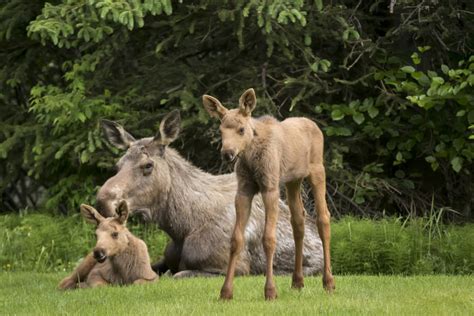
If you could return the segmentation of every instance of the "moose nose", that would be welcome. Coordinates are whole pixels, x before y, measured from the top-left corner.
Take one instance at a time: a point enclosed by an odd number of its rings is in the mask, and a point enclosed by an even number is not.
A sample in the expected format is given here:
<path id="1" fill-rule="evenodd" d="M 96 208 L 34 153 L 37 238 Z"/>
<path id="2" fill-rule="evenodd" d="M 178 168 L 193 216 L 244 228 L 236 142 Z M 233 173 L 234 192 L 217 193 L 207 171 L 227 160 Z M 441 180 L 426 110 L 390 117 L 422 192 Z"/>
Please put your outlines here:
<path id="1" fill-rule="evenodd" d="M 100 263 L 104 262 L 106 259 L 105 250 L 101 248 L 97 248 L 93 250 L 93 255 L 96 261 L 98 261 Z"/>
<path id="2" fill-rule="evenodd" d="M 235 152 L 231 150 L 224 150 L 226 151 L 222 151 L 221 156 L 222 154 L 223 159 L 229 162 L 234 160 L 235 156 Z"/>

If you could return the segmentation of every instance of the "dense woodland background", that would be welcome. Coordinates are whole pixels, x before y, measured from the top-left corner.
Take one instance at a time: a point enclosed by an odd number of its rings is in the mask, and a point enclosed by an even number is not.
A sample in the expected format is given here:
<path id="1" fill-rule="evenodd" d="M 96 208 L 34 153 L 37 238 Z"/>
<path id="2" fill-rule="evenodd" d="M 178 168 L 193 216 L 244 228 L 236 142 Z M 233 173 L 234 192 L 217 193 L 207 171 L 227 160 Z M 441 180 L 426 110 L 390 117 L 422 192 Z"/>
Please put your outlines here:
<path id="1" fill-rule="evenodd" d="M 0 212 L 17 212 L 23 209 L 47 209 L 55 213 L 76 213 L 80 202 L 94 203 L 95 190 L 112 174 L 114 161 L 121 154 L 102 139 L 99 121 L 103 118 L 117 120 L 136 137 L 153 136 L 163 115 L 173 109 L 181 109 L 184 130 L 174 145 L 183 155 L 205 170 L 215 173 L 228 172 L 231 168 L 220 161 L 217 122 L 210 119 L 200 103 L 204 93 L 217 96 L 228 105 L 234 105 L 245 88 L 254 87 L 258 97 L 257 114 L 270 113 L 281 119 L 291 116 L 306 116 L 317 122 L 325 133 L 329 205 L 334 216 L 351 213 L 365 216 L 426 214 L 441 209 L 446 217 L 458 221 L 473 221 L 474 177 L 474 2 L 449 0 L 317 1 L 264 1 L 78 0 L 48 1 L 11 0 L 0 3 Z"/>

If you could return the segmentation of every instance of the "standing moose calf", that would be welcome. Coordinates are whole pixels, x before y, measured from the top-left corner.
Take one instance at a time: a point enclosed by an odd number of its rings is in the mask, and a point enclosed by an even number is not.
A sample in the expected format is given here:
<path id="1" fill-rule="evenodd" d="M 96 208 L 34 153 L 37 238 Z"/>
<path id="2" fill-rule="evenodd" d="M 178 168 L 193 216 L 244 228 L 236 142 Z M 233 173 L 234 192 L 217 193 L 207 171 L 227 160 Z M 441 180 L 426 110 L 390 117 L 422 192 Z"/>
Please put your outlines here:
<path id="1" fill-rule="evenodd" d="M 220 295 L 222 299 L 233 299 L 233 281 L 238 257 L 245 244 L 244 233 L 250 214 L 253 197 L 260 192 L 265 206 L 265 225 L 263 237 L 263 245 L 266 257 L 266 272 L 265 299 L 270 300 L 277 298 L 277 294 L 273 278 L 273 259 L 276 242 L 276 225 L 278 217 L 279 186 L 280 182 L 285 183 L 288 202 L 291 213 L 291 221 L 295 246 L 295 264 L 291 286 L 298 289 L 304 287 L 303 266 L 303 245 L 305 214 L 300 191 L 302 180 L 307 177 L 311 184 L 316 203 L 317 225 L 322 242 L 324 259 L 323 286 L 329 293 L 335 288 L 330 263 L 330 216 L 325 199 L 326 189 L 325 169 L 323 163 L 323 134 L 315 123 L 305 118 L 289 118 L 281 122 L 270 116 L 265 116 L 255 119 L 250 116 L 256 105 L 256 97 L 253 89 L 247 89 L 239 99 L 239 108 L 228 110 L 215 97 L 203 95 L 203 105 L 210 115 L 221 120 L 220 129 L 222 140 L 221 154 L 228 162 L 237 159 L 235 167 L 238 183 L 237 193 L 235 198 L 236 220 L 231 242 L 230 258 L 224 283 Z"/>
<path id="2" fill-rule="evenodd" d="M 65 289 L 89 287 L 94 287 L 111 284 L 118 285 L 138 284 L 143 283 L 152 282 L 158 279 L 158 275 L 151 269 L 149 256 L 146 244 L 127 230 L 125 224 L 129 214 L 129 210 L 126 201 L 121 201 L 117 209 L 118 216 L 114 217 L 105 218 L 96 211 L 93 207 L 86 205 L 81 205 L 81 213 L 87 221 L 97 226 L 96 230 L 97 242 L 92 254 L 90 254 L 95 260 L 86 257 L 85 262 L 89 262 L 85 266 L 82 264 L 69 276 L 62 280 L 58 288 Z"/>

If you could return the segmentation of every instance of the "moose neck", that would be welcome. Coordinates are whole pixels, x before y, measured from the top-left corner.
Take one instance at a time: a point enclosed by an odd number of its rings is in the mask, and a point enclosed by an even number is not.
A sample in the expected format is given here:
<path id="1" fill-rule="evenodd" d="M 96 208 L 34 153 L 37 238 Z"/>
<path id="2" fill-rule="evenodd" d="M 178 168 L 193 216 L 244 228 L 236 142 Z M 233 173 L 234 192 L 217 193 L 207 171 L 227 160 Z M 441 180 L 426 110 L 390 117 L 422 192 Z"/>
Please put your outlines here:
<path id="1" fill-rule="evenodd" d="M 272 127 L 273 124 L 278 123 L 276 119 L 270 116 L 264 116 L 259 118 L 252 118 L 252 124 L 253 128 L 254 136 L 251 142 L 250 142 L 242 153 L 242 157 L 246 163 L 251 165 L 255 155 L 260 156 L 262 151 L 265 151 L 268 145 L 268 144 L 272 143 L 272 139 L 276 136 Z"/>
<path id="2" fill-rule="evenodd" d="M 173 149 L 167 147 L 165 156 L 170 172 L 170 189 L 167 193 L 167 201 L 166 205 L 160 205 L 158 210 L 154 212 L 159 225 L 174 241 L 182 241 L 192 231 L 209 223 L 214 217 L 216 212 L 224 209 L 228 200 L 228 194 L 235 193 L 236 180 L 232 174 L 215 176 L 205 172 L 194 166 L 183 158 Z"/>

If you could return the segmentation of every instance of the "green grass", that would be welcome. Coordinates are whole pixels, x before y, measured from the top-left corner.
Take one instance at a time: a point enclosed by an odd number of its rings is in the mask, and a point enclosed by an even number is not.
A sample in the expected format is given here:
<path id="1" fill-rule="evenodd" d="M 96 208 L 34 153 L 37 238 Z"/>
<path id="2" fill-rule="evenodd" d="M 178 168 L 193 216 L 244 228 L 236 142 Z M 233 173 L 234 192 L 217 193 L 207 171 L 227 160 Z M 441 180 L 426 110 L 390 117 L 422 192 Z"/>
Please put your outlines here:
<path id="1" fill-rule="evenodd" d="M 474 276 L 416 276 L 412 277 L 392 276 L 336 276 L 336 292 L 332 295 L 327 295 L 322 289 L 320 277 L 306 278 L 306 287 L 301 291 L 290 290 L 290 277 L 277 277 L 277 285 L 280 297 L 274 302 L 266 302 L 263 298 L 263 289 L 264 277 L 240 277 L 235 280 L 234 300 L 230 302 L 221 302 L 217 298 L 224 277 L 175 280 L 168 277 L 161 278 L 156 284 L 124 287 L 113 287 L 62 292 L 56 290 L 56 285 L 65 274 L 61 273 L 3 272 L 0 276 L 0 314 L 5 315 L 41 314 L 46 315 L 69 314 L 92 315 L 122 315 L 127 314 L 152 315 L 211 315 L 215 314 L 244 315 L 250 314 L 255 315 L 271 314 L 288 315 L 342 315 L 353 314 L 432 315 L 474 315 Z"/>

